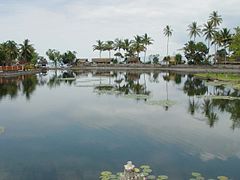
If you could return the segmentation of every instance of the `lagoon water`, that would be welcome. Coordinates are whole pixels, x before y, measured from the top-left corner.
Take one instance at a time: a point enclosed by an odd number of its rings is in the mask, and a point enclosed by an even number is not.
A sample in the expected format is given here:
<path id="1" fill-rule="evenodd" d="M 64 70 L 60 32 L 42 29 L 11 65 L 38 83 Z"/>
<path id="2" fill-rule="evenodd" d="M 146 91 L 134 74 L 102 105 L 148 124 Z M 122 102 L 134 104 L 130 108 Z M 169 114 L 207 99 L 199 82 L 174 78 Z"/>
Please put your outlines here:
<path id="1" fill-rule="evenodd" d="M 0 127 L 5 128 L 0 133 L 0 179 L 23 180 L 75 180 L 79 179 L 94 180 L 98 179 L 100 172 L 106 169 L 115 173 L 123 170 L 123 166 L 129 159 L 137 166 L 144 164 L 150 165 L 155 175 L 167 174 L 170 179 L 183 180 L 191 178 L 191 172 L 199 172 L 208 178 L 215 178 L 220 175 L 225 175 L 235 180 L 240 179 L 240 100 L 236 99 L 230 100 L 218 97 L 225 96 L 240 97 L 240 92 L 229 87 L 218 86 L 195 78 L 189 75 L 159 72 L 136 72 L 132 71 L 124 72 L 60 72 L 49 71 L 44 73 L 32 76 L 24 76 L 0 79 Z M 203 95 L 208 96 L 213 95 L 218 98 L 207 98 Z M 77 76 L 75 80 L 71 77 Z"/>

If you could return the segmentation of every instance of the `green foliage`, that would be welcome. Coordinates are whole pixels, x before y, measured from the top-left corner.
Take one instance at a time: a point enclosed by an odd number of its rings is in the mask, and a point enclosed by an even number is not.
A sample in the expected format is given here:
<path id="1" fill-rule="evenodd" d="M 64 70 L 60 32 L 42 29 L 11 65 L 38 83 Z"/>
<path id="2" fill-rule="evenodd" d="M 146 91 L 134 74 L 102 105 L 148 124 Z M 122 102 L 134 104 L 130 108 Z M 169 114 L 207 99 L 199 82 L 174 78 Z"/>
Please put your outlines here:
<path id="1" fill-rule="evenodd" d="M 208 62 L 206 58 L 207 53 L 208 55 L 209 50 L 205 44 L 201 42 L 196 43 L 192 41 L 189 41 L 186 45 L 185 43 L 184 52 L 186 59 L 187 57 L 188 63 L 189 64 L 207 64 Z"/>
<path id="2" fill-rule="evenodd" d="M 66 52 L 61 55 L 61 59 L 62 63 L 67 64 L 72 64 L 76 58 L 76 52 L 74 51 L 68 51 Z"/>
<path id="3" fill-rule="evenodd" d="M 240 58 L 240 27 L 236 27 L 238 28 L 235 28 L 235 33 L 232 38 L 232 41 L 229 48 L 230 48 L 231 51 L 233 51 L 233 56 L 236 58 Z"/>
<path id="4" fill-rule="evenodd" d="M 60 61 L 60 56 L 61 58 L 60 52 L 54 49 L 49 49 L 46 53 L 47 57 L 48 55 L 49 60 L 53 61 L 55 65 L 56 68 L 57 66 L 57 62 Z"/>
<path id="5" fill-rule="evenodd" d="M 176 64 L 182 64 L 182 55 L 180 54 L 176 54 L 175 58 L 176 62 Z"/>
<path id="6" fill-rule="evenodd" d="M 34 64 L 37 62 L 38 54 L 36 53 L 34 48 L 32 44 L 28 44 L 31 42 L 27 39 L 25 40 L 24 40 L 23 44 L 18 45 L 20 46 L 19 53 L 19 61 L 21 61 L 23 63 L 30 63 L 32 62 Z"/>
<path id="7" fill-rule="evenodd" d="M 0 56 L 2 59 L 1 58 L 1 63 L 7 65 L 12 65 L 10 64 L 14 63 L 18 56 L 19 50 L 16 42 L 14 41 L 9 41 L 11 40 L 7 41 L 1 44 Z"/>
<path id="8" fill-rule="evenodd" d="M 149 57 L 149 60 L 154 64 L 158 64 L 159 62 L 160 57 L 159 59 L 160 55 L 158 54 L 154 55 L 150 55 Z"/>

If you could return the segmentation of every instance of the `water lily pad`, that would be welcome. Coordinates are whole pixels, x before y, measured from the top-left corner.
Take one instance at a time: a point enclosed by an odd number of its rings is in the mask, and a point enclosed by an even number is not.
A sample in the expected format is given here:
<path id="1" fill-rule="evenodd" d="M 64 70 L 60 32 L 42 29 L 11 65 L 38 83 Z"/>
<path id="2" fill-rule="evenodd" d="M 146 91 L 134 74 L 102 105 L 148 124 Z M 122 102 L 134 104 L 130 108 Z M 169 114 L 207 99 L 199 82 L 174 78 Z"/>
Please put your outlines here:
<path id="1" fill-rule="evenodd" d="M 217 178 L 220 180 L 228 180 L 229 178 L 225 176 L 218 176 Z"/>
<path id="2" fill-rule="evenodd" d="M 201 174 L 197 172 L 192 172 L 192 176 L 194 177 L 198 177 L 202 175 Z"/>
<path id="3" fill-rule="evenodd" d="M 136 168 L 134 168 L 134 172 L 139 173 L 140 171 L 140 169 Z"/>
<path id="4" fill-rule="evenodd" d="M 168 176 L 164 175 L 159 175 L 158 178 L 158 180 L 167 180 L 168 178 Z"/>
<path id="5" fill-rule="evenodd" d="M 146 177 L 148 178 L 146 179 L 151 180 L 155 180 L 156 178 L 157 177 L 153 175 L 150 175 Z"/>
<path id="6" fill-rule="evenodd" d="M 147 173 L 151 173 L 153 171 L 149 168 L 145 168 L 144 170 L 143 168 L 143 172 Z"/>
<path id="7" fill-rule="evenodd" d="M 150 166 L 148 165 L 141 165 L 140 168 L 143 169 L 150 169 Z"/>
<path id="8" fill-rule="evenodd" d="M 112 175 L 112 172 L 108 171 L 103 171 L 102 173 L 101 171 L 101 176 L 108 176 Z"/>

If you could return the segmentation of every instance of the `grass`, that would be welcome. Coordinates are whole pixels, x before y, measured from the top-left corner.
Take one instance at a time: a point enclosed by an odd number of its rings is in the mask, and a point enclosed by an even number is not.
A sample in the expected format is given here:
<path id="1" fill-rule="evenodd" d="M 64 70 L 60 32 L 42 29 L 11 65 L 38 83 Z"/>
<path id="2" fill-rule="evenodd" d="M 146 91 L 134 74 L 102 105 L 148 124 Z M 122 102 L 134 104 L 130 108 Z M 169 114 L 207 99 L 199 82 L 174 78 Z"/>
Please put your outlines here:
<path id="1" fill-rule="evenodd" d="M 195 78 L 196 77 L 209 80 L 212 81 L 211 84 L 216 86 L 219 85 L 224 85 L 231 86 L 232 88 L 240 90 L 240 74 L 231 74 L 215 73 L 207 73 L 203 74 L 195 74 Z"/>

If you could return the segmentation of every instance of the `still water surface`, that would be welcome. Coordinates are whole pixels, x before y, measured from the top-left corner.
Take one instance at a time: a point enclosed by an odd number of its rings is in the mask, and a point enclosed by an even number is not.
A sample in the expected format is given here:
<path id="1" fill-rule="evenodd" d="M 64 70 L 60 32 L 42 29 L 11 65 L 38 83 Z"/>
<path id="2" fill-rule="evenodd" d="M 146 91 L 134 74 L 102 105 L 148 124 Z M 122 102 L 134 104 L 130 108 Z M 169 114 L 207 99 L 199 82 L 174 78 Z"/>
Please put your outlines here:
<path id="1" fill-rule="evenodd" d="M 188 179 L 193 171 L 201 172 L 206 178 L 215 178 L 219 175 L 224 175 L 236 180 L 240 178 L 240 100 L 215 99 L 203 97 L 211 95 L 240 97 L 240 92 L 228 87 L 216 86 L 195 78 L 190 75 L 180 75 L 173 73 L 145 72 L 59 72 L 50 71 L 45 74 L 0 79 L 0 126 L 5 129 L 0 132 L 0 179 L 27 180 L 55 180 L 80 179 L 93 180 L 98 179 L 99 173 L 104 170 L 109 170 L 115 173 L 121 171 L 128 160 L 132 160 L 137 166 L 147 164 L 151 166 L 155 175 L 166 174 L 171 179 Z M 75 75 L 77 79 L 72 79 Z"/>

